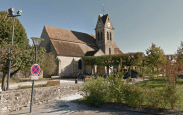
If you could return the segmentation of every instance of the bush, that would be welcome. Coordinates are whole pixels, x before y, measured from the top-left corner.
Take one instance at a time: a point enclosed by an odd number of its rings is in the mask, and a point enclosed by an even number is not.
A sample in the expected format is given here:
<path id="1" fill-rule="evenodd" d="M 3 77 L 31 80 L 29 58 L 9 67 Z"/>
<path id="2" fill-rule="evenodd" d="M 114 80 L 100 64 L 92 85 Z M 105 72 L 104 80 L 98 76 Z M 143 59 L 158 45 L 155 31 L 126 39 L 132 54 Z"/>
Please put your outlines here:
<path id="1" fill-rule="evenodd" d="M 175 84 L 167 84 L 164 89 L 163 94 L 164 99 L 165 103 L 166 104 L 170 106 L 171 106 L 172 110 L 174 108 L 175 104 L 179 99 L 179 95 L 176 93 L 177 91 Z"/>
<path id="2" fill-rule="evenodd" d="M 131 85 L 127 84 L 124 89 L 124 99 L 127 105 L 134 107 L 140 107 L 144 101 L 143 94 L 143 89 L 140 87 L 134 86 L 136 85 Z"/>
<path id="3" fill-rule="evenodd" d="M 101 107 L 105 100 L 104 99 L 106 95 L 107 89 L 107 84 L 105 79 L 101 77 L 97 76 L 97 79 L 92 79 L 92 81 L 89 81 L 84 87 L 81 91 L 85 92 L 85 94 L 90 94 L 86 96 L 86 104 L 90 106 Z"/>
<path id="4" fill-rule="evenodd" d="M 161 106 L 165 106 L 164 101 L 163 95 L 162 94 L 164 93 L 153 89 L 145 89 L 144 92 L 145 96 L 144 94 L 144 97 L 147 103 L 146 104 L 151 107 L 153 108 L 157 107 L 161 105 Z"/>
<path id="5" fill-rule="evenodd" d="M 106 100 L 106 101 L 110 101 L 113 100 L 115 102 L 120 103 L 124 102 L 124 87 L 125 87 L 123 78 L 124 76 L 125 75 L 121 72 L 119 72 L 115 74 L 111 74 L 107 79 L 108 85 L 108 94 Z"/>

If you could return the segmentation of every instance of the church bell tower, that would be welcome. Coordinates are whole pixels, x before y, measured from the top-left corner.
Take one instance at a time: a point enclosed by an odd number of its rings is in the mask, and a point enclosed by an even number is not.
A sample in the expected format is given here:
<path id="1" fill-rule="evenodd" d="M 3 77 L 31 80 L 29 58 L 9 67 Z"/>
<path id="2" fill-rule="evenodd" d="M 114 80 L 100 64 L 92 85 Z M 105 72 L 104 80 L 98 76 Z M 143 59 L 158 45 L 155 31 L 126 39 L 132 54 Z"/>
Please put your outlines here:
<path id="1" fill-rule="evenodd" d="M 114 54 L 114 47 L 113 36 L 113 32 L 114 28 L 113 27 L 110 19 L 109 14 L 103 15 L 100 14 L 98 17 L 98 18 L 95 30 L 96 36 L 96 44 L 98 45 L 99 49 L 100 49 L 105 53 L 103 54 L 109 55 Z"/>

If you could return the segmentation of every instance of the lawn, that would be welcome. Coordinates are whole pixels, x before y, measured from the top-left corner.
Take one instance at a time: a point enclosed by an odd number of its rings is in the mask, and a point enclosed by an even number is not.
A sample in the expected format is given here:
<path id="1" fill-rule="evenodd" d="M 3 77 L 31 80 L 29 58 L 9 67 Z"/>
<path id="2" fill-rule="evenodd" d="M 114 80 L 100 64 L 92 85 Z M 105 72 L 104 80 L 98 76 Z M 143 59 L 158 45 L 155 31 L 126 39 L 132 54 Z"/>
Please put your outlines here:
<path id="1" fill-rule="evenodd" d="M 41 87 L 45 87 L 54 86 L 58 86 L 56 84 L 50 83 L 46 83 L 48 84 L 44 84 L 34 85 L 34 88 Z M 18 89 L 23 89 L 32 88 L 32 86 L 18 86 L 17 90 Z"/>
<path id="2" fill-rule="evenodd" d="M 32 81 L 30 80 L 26 80 L 20 81 L 22 80 L 10 78 L 10 82 L 12 83 L 16 83 L 23 82 Z M 43 81 L 52 80 L 56 80 L 58 78 L 44 78 L 36 80 L 37 81 Z M 2 82 L 2 78 L 0 78 L 0 84 Z"/>
<path id="3" fill-rule="evenodd" d="M 142 82 L 136 84 L 136 85 L 141 87 L 144 88 L 150 88 L 148 89 L 152 88 L 156 90 L 160 90 L 159 91 L 163 90 L 163 88 L 166 84 L 166 79 L 162 78 L 154 78 L 154 79 L 146 81 L 142 81 Z M 179 79 L 178 78 L 176 87 L 177 89 L 177 93 L 180 97 L 178 102 L 176 103 L 175 107 L 178 108 L 183 108 L 183 79 Z"/>

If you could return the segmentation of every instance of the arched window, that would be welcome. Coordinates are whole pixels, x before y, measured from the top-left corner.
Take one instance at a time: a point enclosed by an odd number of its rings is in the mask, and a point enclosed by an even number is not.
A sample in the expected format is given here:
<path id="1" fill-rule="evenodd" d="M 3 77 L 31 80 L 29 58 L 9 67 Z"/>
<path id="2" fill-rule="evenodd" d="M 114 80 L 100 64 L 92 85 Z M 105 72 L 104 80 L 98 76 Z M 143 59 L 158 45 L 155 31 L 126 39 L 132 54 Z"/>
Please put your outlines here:
<path id="1" fill-rule="evenodd" d="M 98 32 L 98 42 L 100 39 L 100 37 Z"/>
<path id="2" fill-rule="evenodd" d="M 110 34 L 110 40 L 112 40 L 111 33 Z"/>
<path id="3" fill-rule="evenodd" d="M 107 31 L 107 40 L 109 40 L 109 33 Z"/>
<path id="4" fill-rule="evenodd" d="M 82 61 L 81 58 L 78 62 L 78 69 L 80 69 L 81 71 L 82 67 Z"/>
<path id="5" fill-rule="evenodd" d="M 102 31 L 101 33 L 101 41 L 102 39 Z"/>

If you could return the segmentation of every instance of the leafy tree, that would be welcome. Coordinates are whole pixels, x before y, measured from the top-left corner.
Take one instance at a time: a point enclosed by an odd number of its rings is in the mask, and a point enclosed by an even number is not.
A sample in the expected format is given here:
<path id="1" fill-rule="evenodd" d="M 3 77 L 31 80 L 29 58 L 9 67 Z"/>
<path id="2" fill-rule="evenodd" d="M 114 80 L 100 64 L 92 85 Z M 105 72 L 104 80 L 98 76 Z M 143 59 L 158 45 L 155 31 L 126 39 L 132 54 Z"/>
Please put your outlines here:
<path id="1" fill-rule="evenodd" d="M 0 43 L 1 45 L 3 41 L 9 44 L 11 42 L 12 32 L 13 21 L 13 17 L 6 17 L 8 16 L 8 12 L 4 11 L 0 11 Z M 17 44 L 20 47 L 29 48 L 29 46 L 27 36 L 24 28 L 18 19 L 15 16 L 14 31 L 13 44 Z"/>
<path id="2" fill-rule="evenodd" d="M 23 26 L 17 18 L 15 17 L 14 35 L 12 51 L 11 64 L 11 72 L 10 77 L 11 77 L 16 73 L 21 70 L 22 71 L 30 71 L 30 68 L 33 63 L 34 65 L 34 52 L 35 52 L 32 48 L 28 43 L 27 35 Z M 0 11 L 0 71 L 4 72 L 3 73 L 2 84 L 2 90 L 5 90 L 5 85 L 6 79 L 8 72 L 9 63 L 10 55 L 10 45 L 12 34 L 13 18 L 11 17 L 6 17 L 8 16 L 8 12 L 4 11 Z M 44 55 L 43 54 L 45 53 L 45 49 L 41 47 L 38 53 L 38 54 L 42 54 L 38 56 L 38 62 L 41 66 L 42 68 L 42 59 Z"/>
<path id="3" fill-rule="evenodd" d="M 165 56 L 164 52 L 160 47 L 156 47 L 156 45 L 152 43 L 152 46 L 148 49 L 146 51 L 147 57 L 146 58 L 147 66 L 151 68 L 152 69 L 152 73 L 154 77 L 155 71 L 154 71 L 156 67 L 158 73 L 159 68 L 159 65 L 162 65 L 164 61 L 165 63 L 167 60 L 166 56 Z M 156 74 L 158 74 L 157 72 Z"/>
<path id="4" fill-rule="evenodd" d="M 13 70 L 10 75 L 10 78 L 19 71 L 27 72 L 29 71 L 30 73 L 30 67 L 34 64 L 35 58 L 34 59 L 35 55 L 34 57 L 35 52 L 34 49 L 27 49 L 21 48 L 16 45 L 13 45 L 13 50 L 11 59 L 12 61 L 11 66 L 11 70 Z M 2 90 L 5 90 L 6 76 L 7 78 L 9 63 L 9 51 L 10 45 L 4 42 L 3 44 L 0 44 L 0 71 L 4 72 L 3 73 L 2 84 Z M 44 57 L 45 49 L 41 47 L 40 47 L 37 58 L 37 61 L 38 63 L 41 67 L 42 68 L 44 67 L 42 59 Z"/>
<path id="5" fill-rule="evenodd" d="M 55 70 L 57 67 L 56 62 L 55 64 L 55 59 L 54 55 L 50 52 L 51 53 L 45 53 L 43 59 L 43 68 L 42 68 L 44 72 L 44 73 L 49 75 L 53 74 Z"/>

